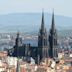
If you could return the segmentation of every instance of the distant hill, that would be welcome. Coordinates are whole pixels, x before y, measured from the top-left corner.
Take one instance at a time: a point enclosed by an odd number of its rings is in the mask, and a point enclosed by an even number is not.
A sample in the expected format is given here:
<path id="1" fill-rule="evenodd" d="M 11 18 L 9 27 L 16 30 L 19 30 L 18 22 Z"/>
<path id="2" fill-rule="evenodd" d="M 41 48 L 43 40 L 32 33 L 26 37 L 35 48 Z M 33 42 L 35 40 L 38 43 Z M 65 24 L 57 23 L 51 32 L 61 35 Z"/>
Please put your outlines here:
<path id="1" fill-rule="evenodd" d="M 0 32 L 17 32 L 18 31 L 28 33 L 38 33 L 39 27 L 40 29 L 41 21 L 41 15 L 43 14 L 39 13 L 18 13 L 16 14 L 12 14 L 4 15 L 0 15 Z M 61 30 L 65 30 L 68 31 L 66 30 L 72 31 L 72 18 L 71 17 L 67 17 L 55 15 L 55 23 L 56 27 L 59 31 Z M 45 25 L 48 31 L 50 28 L 52 16 L 51 14 L 45 13 Z"/>

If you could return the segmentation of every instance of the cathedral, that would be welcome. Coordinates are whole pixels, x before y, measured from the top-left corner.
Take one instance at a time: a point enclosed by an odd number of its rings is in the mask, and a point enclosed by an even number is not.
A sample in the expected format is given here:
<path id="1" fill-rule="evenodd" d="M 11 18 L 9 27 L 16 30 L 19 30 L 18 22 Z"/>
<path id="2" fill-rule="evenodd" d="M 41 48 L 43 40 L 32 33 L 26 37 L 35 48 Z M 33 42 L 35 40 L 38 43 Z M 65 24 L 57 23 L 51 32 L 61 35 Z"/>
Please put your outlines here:
<path id="1" fill-rule="evenodd" d="M 49 32 L 49 36 L 48 33 L 45 27 L 44 16 L 44 12 L 42 12 L 42 14 L 41 27 L 38 34 L 38 46 L 36 47 L 37 46 L 32 46 L 29 44 L 24 44 L 22 43 L 22 39 L 19 34 L 18 32 L 17 35 L 15 42 L 15 46 L 10 50 L 8 52 L 9 55 L 15 57 L 31 57 L 35 60 L 36 64 L 39 64 L 43 59 L 48 58 L 57 58 L 58 56 L 58 47 L 57 36 L 57 32 L 55 26 L 54 16 L 54 12 L 53 11 L 52 18 L 52 22 L 51 27 Z"/>

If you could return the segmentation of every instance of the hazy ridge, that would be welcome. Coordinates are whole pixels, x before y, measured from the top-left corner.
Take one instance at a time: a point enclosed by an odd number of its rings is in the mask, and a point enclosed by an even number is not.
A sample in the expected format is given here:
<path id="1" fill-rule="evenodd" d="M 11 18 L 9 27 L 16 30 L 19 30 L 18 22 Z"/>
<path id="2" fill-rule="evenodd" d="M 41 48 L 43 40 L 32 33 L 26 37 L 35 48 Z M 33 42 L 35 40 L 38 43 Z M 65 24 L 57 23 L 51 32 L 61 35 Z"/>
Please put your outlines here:
<path id="1" fill-rule="evenodd" d="M 15 14 L 1 15 L 0 16 L 0 32 L 17 32 L 18 31 L 28 33 L 37 33 L 40 27 L 41 23 L 41 15 L 43 14 L 39 13 L 15 13 Z M 57 30 L 62 31 L 60 30 L 65 31 L 65 30 L 71 32 L 72 30 L 72 18 L 71 17 L 67 17 L 55 15 L 55 23 Z M 52 15 L 47 13 L 45 13 L 45 25 L 48 31 L 49 31 L 51 23 Z"/>

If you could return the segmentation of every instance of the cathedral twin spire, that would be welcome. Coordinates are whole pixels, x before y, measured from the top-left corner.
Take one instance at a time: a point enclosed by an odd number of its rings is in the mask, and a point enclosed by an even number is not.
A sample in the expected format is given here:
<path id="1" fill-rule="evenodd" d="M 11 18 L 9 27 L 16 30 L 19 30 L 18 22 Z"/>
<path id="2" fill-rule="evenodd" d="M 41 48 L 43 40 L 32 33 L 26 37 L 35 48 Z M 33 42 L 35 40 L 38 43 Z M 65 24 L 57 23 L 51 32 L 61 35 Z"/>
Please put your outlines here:
<path id="1" fill-rule="evenodd" d="M 44 20 L 44 11 L 42 11 L 42 20 L 41 25 L 41 29 L 44 33 L 45 29 Z M 54 16 L 54 12 L 53 10 L 52 17 L 52 21 L 51 28 L 53 32 L 55 29 L 55 25 Z"/>
<path id="2" fill-rule="evenodd" d="M 56 55 L 57 53 L 55 52 L 57 52 L 55 48 L 57 45 L 57 35 L 55 27 L 54 16 L 54 12 L 53 10 L 52 17 L 52 22 L 50 31 L 49 36 L 49 37 L 48 37 L 44 23 L 44 12 L 42 12 L 42 19 L 40 32 L 38 38 L 38 47 L 41 49 L 39 53 L 43 54 L 42 55 L 42 56 L 39 57 L 43 57 L 41 59 L 45 57 L 45 58 L 49 56 L 51 58 L 58 56 Z M 49 40 L 47 39 L 49 38 Z M 48 43 L 49 43 L 49 44 L 48 45 Z M 48 46 L 49 46 L 49 47 L 48 48 Z"/>

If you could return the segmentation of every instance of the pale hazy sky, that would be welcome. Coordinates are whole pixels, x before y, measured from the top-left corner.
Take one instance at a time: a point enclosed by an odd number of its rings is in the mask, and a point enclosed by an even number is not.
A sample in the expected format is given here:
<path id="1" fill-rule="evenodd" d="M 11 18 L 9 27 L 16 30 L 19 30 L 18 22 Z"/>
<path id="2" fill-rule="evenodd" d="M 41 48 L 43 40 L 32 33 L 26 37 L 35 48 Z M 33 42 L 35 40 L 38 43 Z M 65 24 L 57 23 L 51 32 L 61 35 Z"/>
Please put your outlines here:
<path id="1" fill-rule="evenodd" d="M 68 16 L 72 17 L 72 0 L 0 0 L 0 14 L 4 14 L 13 13 L 18 13 L 31 12 L 42 12 L 42 8 L 44 8 L 44 11 L 50 13 L 52 13 L 52 9 L 54 8 L 55 14 L 60 15 Z"/>

